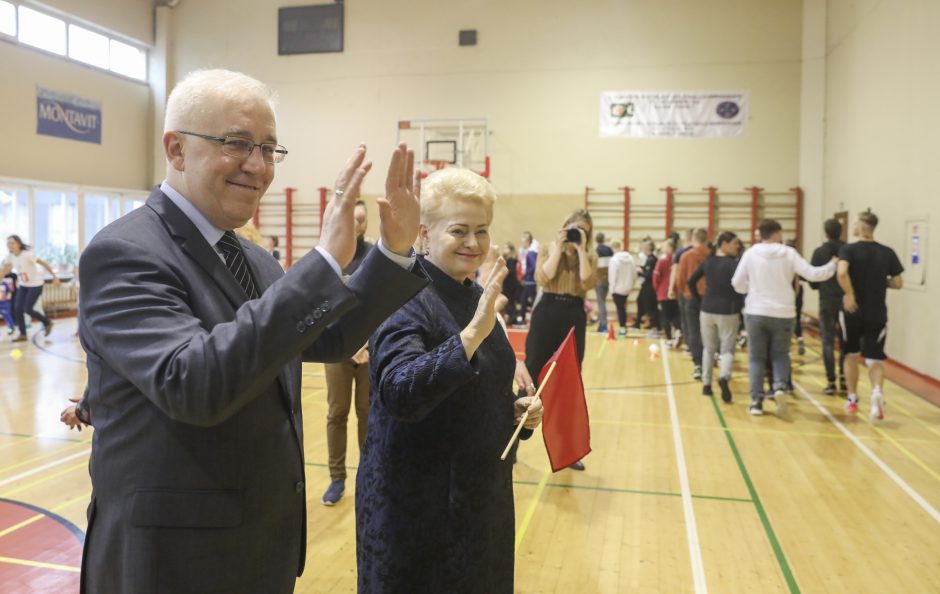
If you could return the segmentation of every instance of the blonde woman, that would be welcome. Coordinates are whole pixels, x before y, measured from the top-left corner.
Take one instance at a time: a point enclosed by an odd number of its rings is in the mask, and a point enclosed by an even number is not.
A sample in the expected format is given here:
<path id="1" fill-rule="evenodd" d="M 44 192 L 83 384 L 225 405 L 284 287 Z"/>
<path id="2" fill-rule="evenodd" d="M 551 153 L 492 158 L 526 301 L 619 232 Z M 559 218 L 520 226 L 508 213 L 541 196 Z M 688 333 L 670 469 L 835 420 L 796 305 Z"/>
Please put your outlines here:
<path id="1" fill-rule="evenodd" d="M 451 168 L 432 173 L 422 186 L 420 238 L 425 252 L 418 260 L 432 282 L 378 328 L 370 340 L 371 409 L 367 435 L 357 476 L 356 499 L 358 584 L 360 593 L 413 592 L 512 593 L 514 562 L 514 513 L 511 463 L 498 459 L 522 413 L 531 405 L 532 396 L 516 398 L 513 381 L 531 388 L 531 380 L 516 360 L 505 333 L 496 326 L 495 303 L 508 270 L 502 261 L 482 271 L 485 289 L 470 280 L 483 263 L 490 246 L 489 227 L 493 217 L 494 191 L 485 179 L 469 171 Z M 522 435 L 525 439 L 540 422 L 541 406 L 533 407 Z"/>
<path id="2" fill-rule="evenodd" d="M 591 245 L 593 226 L 592 218 L 587 210 L 579 209 L 567 217 L 550 247 L 541 249 L 536 266 L 535 278 L 544 292 L 533 310 L 530 328 L 526 340 L 526 365 L 531 377 L 537 378 L 542 368 L 563 341 L 572 327 L 574 327 L 579 363 L 583 362 L 585 347 L 586 319 L 583 297 L 596 285 L 597 256 Z M 584 470 L 584 464 L 580 460 L 570 467 L 576 470 Z"/>

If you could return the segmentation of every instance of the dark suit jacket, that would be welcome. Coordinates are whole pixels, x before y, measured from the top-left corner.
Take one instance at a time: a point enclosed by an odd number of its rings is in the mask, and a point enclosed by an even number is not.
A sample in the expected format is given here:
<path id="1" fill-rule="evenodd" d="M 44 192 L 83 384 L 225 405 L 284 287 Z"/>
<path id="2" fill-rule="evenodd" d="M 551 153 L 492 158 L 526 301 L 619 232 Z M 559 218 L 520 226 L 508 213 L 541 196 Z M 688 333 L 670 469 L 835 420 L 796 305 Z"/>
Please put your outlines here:
<path id="1" fill-rule="evenodd" d="M 300 398 L 301 360 L 341 361 L 355 353 L 376 326 L 427 283 L 423 273 L 406 271 L 375 249 L 345 285 L 321 255 L 313 250 L 285 274 L 275 260 L 261 248 L 243 241 L 243 248 L 261 297 L 249 302 L 232 275 L 192 222 L 157 188 L 145 205 L 103 229 L 82 254 L 80 337 L 87 354 L 89 406 L 95 429 L 90 467 L 93 489 L 82 567 L 82 590 L 93 594 L 128 593 L 291 592 L 304 564 L 306 536 L 304 457 Z"/>

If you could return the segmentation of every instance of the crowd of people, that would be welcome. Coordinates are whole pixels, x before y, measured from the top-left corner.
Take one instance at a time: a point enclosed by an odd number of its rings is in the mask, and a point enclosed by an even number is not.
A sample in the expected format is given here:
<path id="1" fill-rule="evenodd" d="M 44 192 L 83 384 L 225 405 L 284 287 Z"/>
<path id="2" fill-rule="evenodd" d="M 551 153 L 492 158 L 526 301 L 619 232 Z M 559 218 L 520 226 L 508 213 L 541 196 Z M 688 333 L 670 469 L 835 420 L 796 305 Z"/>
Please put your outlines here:
<path id="1" fill-rule="evenodd" d="M 748 352 L 751 415 L 760 415 L 768 398 L 783 415 L 790 386 L 790 346 L 798 324 L 797 290 L 803 278 L 821 291 L 820 321 L 829 393 L 835 393 L 835 343 L 840 332 L 848 409 L 857 411 L 858 358 L 866 358 L 872 385 L 871 418 L 884 418 L 883 369 L 887 287 L 900 288 L 903 269 L 893 250 L 874 241 L 877 216 L 862 212 L 853 230 L 858 241 L 842 246 L 837 221 L 824 223 L 828 241 L 814 253 L 812 265 L 784 242 L 780 223 L 768 219 L 759 223 L 759 241 L 743 252 L 740 237 L 725 231 L 710 242 L 705 228 L 672 234 L 659 245 L 644 237 L 635 256 L 595 230 L 590 212 L 575 209 L 542 244 L 526 231 L 519 247 L 490 245 L 497 198 L 488 180 L 463 169 L 443 169 L 421 182 L 414 175 L 414 154 L 403 144 L 394 149 L 378 207 L 381 227 L 375 246 L 365 240 L 367 210 L 358 190 L 373 166 L 359 146 L 337 176 L 317 247 L 283 270 L 273 240 L 264 248 L 233 233 L 250 219 L 288 151 L 278 143 L 271 92 L 263 83 L 239 73 L 211 69 L 191 74 L 178 84 L 167 101 L 163 142 L 167 176 L 144 205 L 96 234 L 82 256 L 80 332 L 90 380 L 84 396 L 63 412 L 62 420 L 71 427 L 95 426 L 90 468 L 93 489 L 82 566 L 82 592 L 291 591 L 304 566 L 307 533 L 300 361 L 326 362 L 329 482 L 321 502 L 335 506 L 345 493 L 348 415 L 355 408 L 361 457 L 356 480 L 356 545 L 359 587 L 362 592 L 446 591 L 512 593 L 514 553 L 512 465 L 497 456 L 519 424 L 523 440 L 541 423 L 541 404 L 533 397 L 539 372 L 573 327 L 579 363 L 584 357 L 592 289 L 600 332 L 612 331 L 605 300 L 612 295 L 619 335 L 644 327 L 676 349 L 686 345 L 704 396 L 713 396 L 714 366 L 722 399 L 731 403 L 732 364 L 743 326 Z M 19 274 L 11 321 L 25 338 L 24 315 L 40 320 L 47 335 L 53 324 L 32 308 L 43 281 L 35 266 L 46 266 L 18 236 L 10 236 L 3 270 Z M 528 325 L 525 363 L 517 361 L 500 318 L 508 325 Z M 626 303 L 634 293 L 637 313 L 630 321 Z"/>
<path id="2" fill-rule="evenodd" d="M 868 210 L 860 214 L 852 230 L 857 241 L 847 245 L 842 239 L 842 224 L 833 218 L 823 223 L 826 241 L 815 250 L 809 263 L 798 253 L 794 239 L 784 240 L 782 225 L 772 218 L 761 221 L 756 231 L 756 241 L 746 250 L 736 233 L 723 231 L 711 243 L 705 228 L 689 228 L 683 236 L 674 231 L 657 247 L 651 237 L 642 238 L 634 255 L 624 249 L 622 243 L 597 232 L 592 255 L 590 236 L 591 213 L 579 210 L 566 220 L 551 246 L 540 253 L 531 232 L 523 233 L 523 245 L 509 262 L 510 274 L 504 282 L 508 322 L 530 328 L 526 348 L 531 373 L 536 373 L 550 351 L 558 346 L 562 328 L 574 327 L 583 359 L 583 342 L 591 305 L 583 301 L 587 292 L 594 287 L 597 332 L 606 333 L 612 323 L 620 327 L 615 334 L 625 337 L 629 330 L 647 329 L 649 338 L 665 337 L 668 349 L 683 346 L 693 362 L 692 379 L 702 380 L 702 395 L 713 396 L 714 367 L 718 367 L 717 385 L 723 402 L 732 402 L 731 377 L 735 352 L 741 346 L 748 352 L 749 413 L 762 416 L 765 401 L 774 402 L 777 415 L 786 415 L 788 396 L 793 394 L 790 351 L 794 341 L 799 355 L 805 354 L 802 321 L 804 280 L 819 293 L 819 331 L 827 380 L 824 395 L 846 394 L 846 411 L 858 411 L 858 360 L 865 359 L 872 385 L 870 416 L 876 422 L 884 419 L 883 366 L 887 316 L 885 289 L 901 287 L 903 268 L 894 251 L 873 240 L 879 218 Z M 606 296 L 613 298 L 615 316 L 607 317 Z M 626 307 L 632 294 L 636 312 L 630 321 Z M 521 290 L 527 277 L 533 278 L 535 290 Z M 512 243 L 506 243 L 507 253 L 513 253 Z M 581 238 L 572 230 L 581 228 Z"/>

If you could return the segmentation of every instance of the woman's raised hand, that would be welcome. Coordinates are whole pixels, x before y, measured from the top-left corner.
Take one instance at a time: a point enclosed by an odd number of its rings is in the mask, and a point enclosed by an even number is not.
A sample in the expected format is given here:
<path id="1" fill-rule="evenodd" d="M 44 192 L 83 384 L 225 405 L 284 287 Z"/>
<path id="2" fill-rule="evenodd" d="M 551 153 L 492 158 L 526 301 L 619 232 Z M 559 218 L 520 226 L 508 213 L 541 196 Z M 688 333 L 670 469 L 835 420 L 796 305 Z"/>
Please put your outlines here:
<path id="1" fill-rule="evenodd" d="M 469 361 L 476 350 L 493 329 L 496 322 L 496 302 L 502 290 L 502 283 L 508 273 L 508 269 L 503 258 L 499 257 L 487 277 L 483 285 L 484 290 L 479 300 L 475 314 L 468 325 L 461 331 L 460 336 Z"/>

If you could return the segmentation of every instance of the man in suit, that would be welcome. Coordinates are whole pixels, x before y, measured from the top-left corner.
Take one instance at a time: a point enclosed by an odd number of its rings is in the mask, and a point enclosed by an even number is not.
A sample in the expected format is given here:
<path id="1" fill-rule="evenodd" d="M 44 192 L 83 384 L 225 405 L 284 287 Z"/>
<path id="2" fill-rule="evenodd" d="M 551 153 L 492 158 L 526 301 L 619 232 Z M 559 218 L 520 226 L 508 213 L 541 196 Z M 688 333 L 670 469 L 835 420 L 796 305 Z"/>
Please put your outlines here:
<path id="1" fill-rule="evenodd" d="M 270 90 L 260 82 L 239 73 L 213 70 L 195 72 L 179 83 L 168 99 L 163 146 L 167 160 L 166 180 L 152 192 L 145 205 L 101 230 L 82 255 L 80 338 L 87 355 L 88 379 L 87 403 L 95 429 L 90 468 L 93 487 L 82 566 L 82 591 L 95 594 L 128 593 L 291 592 L 305 562 L 306 520 L 304 457 L 300 399 L 301 361 L 343 361 L 357 351 L 377 325 L 426 284 L 424 273 L 412 269 L 420 209 L 413 189 L 413 154 L 402 144 L 393 152 L 384 198 L 380 198 L 381 239 L 354 275 L 345 279 L 340 272 L 356 252 L 353 212 L 361 182 L 371 166 L 361 145 L 339 175 L 324 221 L 319 247 L 296 262 L 286 274 L 268 253 L 230 233 L 252 217 L 287 150 L 278 144 Z"/>

